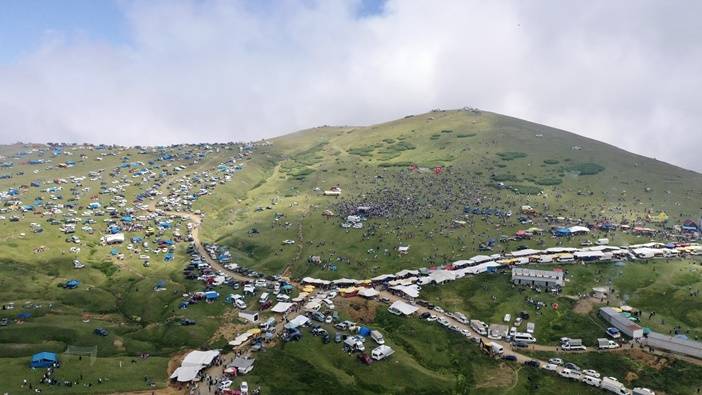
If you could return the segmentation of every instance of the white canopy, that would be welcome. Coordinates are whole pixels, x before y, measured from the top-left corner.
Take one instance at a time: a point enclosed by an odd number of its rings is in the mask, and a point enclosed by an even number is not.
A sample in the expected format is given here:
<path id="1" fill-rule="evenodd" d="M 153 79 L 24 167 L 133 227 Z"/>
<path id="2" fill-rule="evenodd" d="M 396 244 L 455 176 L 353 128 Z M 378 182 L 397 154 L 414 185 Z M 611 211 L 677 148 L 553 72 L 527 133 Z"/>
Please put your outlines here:
<path id="1" fill-rule="evenodd" d="M 397 311 L 405 315 L 410 315 L 417 311 L 419 309 L 418 308 L 400 300 L 399 300 L 395 302 L 388 308 Z"/>
<path id="2" fill-rule="evenodd" d="M 378 291 L 372 288 L 360 288 L 358 292 L 358 295 L 368 298 L 374 297 L 380 294 L 379 293 Z"/>
<path id="3" fill-rule="evenodd" d="M 419 287 L 415 284 L 411 284 L 413 285 L 401 285 L 390 287 L 390 289 L 396 290 L 402 292 L 408 296 L 414 298 L 420 297 L 419 296 Z"/>
<path id="4" fill-rule="evenodd" d="M 180 366 L 206 366 L 211 364 L 212 362 L 220 353 L 218 350 L 200 351 L 195 350 L 186 355 L 186 356 Z"/>
<path id="5" fill-rule="evenodd" d="M 279 302 L 270 310 L 276 313 L 284 313 L 293 306 L 293 303 L 285 302 Z"/>
<path id="6" fill-rule="evenodd" d="M 286 325 L 285 323 L 285 328 L 290 329 L 294 329 L 304 325 L 309 322 L 309 320 L 306 316 L 302 315 L 297 315 L 294 319 L 290 320 Z"/>
<path id="7" fill-rule="evenodd" d="M 233 340 L 228 343 L 230 345 L 234 347 L 239 346 L 245 343 L 252 335 L 252 333 L 246 332 L 239 335 Z"/>
<path id="8" fill-rule="evenodd" d="M 203 367 L 199 366 L 181 366 L 174 371 L 170 377 L 171 379 L 175 379 L 179 382 L 187 382 L 194 381 L 197 377 L 198 374 Z"/>
<path id="9" fill-rule="evenodd" d="M 301 281 L 304 283 L 322 285 L 329 285 L 330 283 L 331 282 L 327 280 L 317 279 L 310 277 L 306 277 Z"/>

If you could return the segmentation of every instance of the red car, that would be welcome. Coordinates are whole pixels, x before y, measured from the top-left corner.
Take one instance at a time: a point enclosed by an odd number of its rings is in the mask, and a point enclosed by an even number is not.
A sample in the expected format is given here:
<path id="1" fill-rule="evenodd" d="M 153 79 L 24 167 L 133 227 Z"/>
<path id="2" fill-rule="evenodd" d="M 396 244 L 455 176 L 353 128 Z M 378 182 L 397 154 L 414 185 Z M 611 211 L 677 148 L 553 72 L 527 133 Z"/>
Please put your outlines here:
<path id="1" fill-rule="evenodd" d="M 357 355 L 357 357 L 361 363 L 368 365 L 372 364 L 373 361 L 371 357 L 366 353 L 362 353 Z"/>

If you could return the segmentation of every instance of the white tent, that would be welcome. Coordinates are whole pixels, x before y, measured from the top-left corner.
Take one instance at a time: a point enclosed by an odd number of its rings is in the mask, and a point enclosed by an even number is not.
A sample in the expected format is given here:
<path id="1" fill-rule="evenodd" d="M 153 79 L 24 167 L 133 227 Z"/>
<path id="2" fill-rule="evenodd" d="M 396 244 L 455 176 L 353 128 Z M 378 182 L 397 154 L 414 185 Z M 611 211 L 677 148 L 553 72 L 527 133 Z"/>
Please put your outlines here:
<path id="1" fill-rule="evenodd" d="M 358 295 L 363 297 L 370 298 L 374 297 L 378 295 L 379 295 L 379 291 L 376 290 L 372 288 L 360 288 L 358 291 Z"/>
<path id="2" fill-rule="evenodd" d="M 286 325 L 285 323 L 285 328 L 290 329 L 294 329 L 304 325 L 308 323 L 309 319 L 305 316 L 303 315 L 299 315 L 294 318 L 294 319 L 290 320 Z"/>
<path id="3" fill-rule="evenodd" d="M 389 310 L 397 312 L 406 315 L 410 315 L 417 311 L 419 309 L 418 308 L 407 303 L 399 300 L 395 302 L 389 307 Z"/>
<path id="4" fill-rule="evenodd" d="M 198 381 L 194 379 L 196 379 L 198 374 L 203 367 L 199 366 L 181 366 L 174 371 L 170 377 L 171 379 L 175 379 L 179 382 L 183 382 Z"/>
<path id="5" fill-rule="evenodd" d="M 206 366 L 211 364 L 212 362 L 220 353 L 218 350 L 200 351 L 195 350 L 186 355 L 186 356 L 180 366 Z"/>
<path id="6" fill-rule="evenodd" d="M 419 297 L 419 287 L 415 284 L 411 284 L 413 285 L 401 285 L 390 287 L 390 289 L 402 292 L 406 295 L 412 298 L 416 298 Z"/>
<path id="7" fill-rule="evenodd" d="M 581 233 L 589 233 L 590 231 L 590 229 L 586 227 L 582 226 L 572 226 L 574 227 L 570 227 L 569 230 L 572 234 Z"/>
<path id="8" fill-rule="evenodd" d="M 284 313 L 288 311 L 293 305 L 293 303 L 283 302 L 279 302 L 270 310 L 276 313 Z"/>
<path id="9" fill-rule="evenodd" d="M 522 250 L 514 251 L 509 254 L 513 257 L 522 257 L 539 254 L 542 251 L 531 249 L 524 249 Z"/>
<path id="10" fill-rule="evenodd" d="M 448 281 L 452 281 L 456 279 L 456 274 L 454 271 L 442 270 L 434 270 L 427 276 L 419 278 L 418 282 L 422 285 L 432 283 L 441 284 Z"/>
<path id="11" fill-rule="evenodd" d="M 248 332 L 246 332 L 239 335 L 233 340 L 228 343 L 230 345 L 234 347 L 239 346 L 245 343 L 252 335 L 252 333 Z"/>
<path id="12" fill-rule="evenodd" d="M 336 285 L 346 284 L 350 285 L 354 285 L 358 283 L 360 281 L 359 280 L 343 278 L 335 280 L 332 281 L 332 283 Z"/>

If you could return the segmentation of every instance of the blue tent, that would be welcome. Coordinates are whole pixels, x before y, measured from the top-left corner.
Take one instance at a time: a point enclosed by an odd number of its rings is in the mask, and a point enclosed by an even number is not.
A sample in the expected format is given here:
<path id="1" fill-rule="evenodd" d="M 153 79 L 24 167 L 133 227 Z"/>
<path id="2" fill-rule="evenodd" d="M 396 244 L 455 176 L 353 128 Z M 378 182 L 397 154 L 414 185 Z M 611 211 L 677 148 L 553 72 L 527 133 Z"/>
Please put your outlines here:
<path id="1" fill-rule="evenodd" d="M 360 327 L 358 330 L 358 334 L 362 336 L 366 337 L 370 335 L 371 329 L 367 327 Z"/>
<path id="2" fill-rule="evenodd" d="M 205 291 L 205 296 L 206 300 L 211 301 L 218 299 L 219 295 L 219 293 L 215 291 L 207 291 L 206 293 Z"/>
<path id="3" fill-rule="evenodd" d="M 29 312 L 22 312 L 18 314 L 17 313 L 16 318 L 23 320 L 27 320 L 25 319 L 31 318 L 32 314 Z"/>
<path id="4" fill-rule="evenodd" d="M 569 228 L 560 227 L 553 230 L 553 234 L 557 237 L 561 237 L 570 236 L 571 234 L 571 232 Z"/>
<path id="5" fill-rule="evenodd" d="M 36 368 L 47 368 L 52 366 L 59 361 L 56 354 L 51 352 L 39 352 L 41 353 L 33 354 L 31 362 L 31 367 Z"/>
<path id="6" fill-rule="evenodd" d="M 133 217 L 128 215 L 126 215 L 122 217 L 122 221 L 124 222 L 131 223 L 133 221 Z"/>
<path id="7" fill-rule="evenodd" d="M 119 249 L 115 248 L 114 247 L 111 251 L 111 255 L 114 256 L 118 255 L 119 253 Z"/>
<path id="8" fill-rule="evenodd" d="M 167 253 L 164 257 L 164 261 L 167 262 L 169 262 L 173 260 L 174 256 L 172 253 Z"/>
<path id="9" fill-rule="evenodd" d="M 72 289 L 77 288 L 80 283 L 80 281 L 73 279 L 68 281 L 65 284 L 65 288 Z"/>

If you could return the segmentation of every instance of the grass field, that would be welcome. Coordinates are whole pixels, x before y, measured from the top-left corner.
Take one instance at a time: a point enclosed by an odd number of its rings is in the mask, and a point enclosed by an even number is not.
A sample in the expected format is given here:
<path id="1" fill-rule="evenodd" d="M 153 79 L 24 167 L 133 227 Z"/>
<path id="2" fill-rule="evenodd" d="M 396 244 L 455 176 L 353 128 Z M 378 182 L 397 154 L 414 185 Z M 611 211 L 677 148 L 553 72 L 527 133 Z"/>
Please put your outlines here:
<path id="1" fill-rule="evenodd" d="M 441 264 L 477 254 L 480 243 L 533 226 L 548 228 L 540 215 L 533 225 L 519 225 L 516 214 L 522 205 L 532 205 L 540 214 L 577 218 L 587 222 L 605 219 L 615 221 L 644 221 L 648 213 L 668 212 L 670 227 L 686 218 L 697 218 L 700 208 L 696 197 L 702 190 L 702 179 L 699 174 L 626 152 L 580 136 L 496 114 L 450 111 L 422 115 L 374 126 L 354 128 L 318 128 L 275 139 L 247 164 L 247 173 L 241 185 L 234 183 L 219 189 L 212 198 L 196 203 L 208 213 L 202 233 L 204 238 L 229 244 L 240 263 L 277 274 L 287 268 L 295 276 L 311 275 L 329 279 L 346 276 L 362 278 L 406 268 Z M 390 200 L 388 190 L 412 201 L 385 217 L 372 217 L 359 229 L 341 229 L 340 205 L 385 204 Z M 526 241 L 514 241 L 497 244 L 496 251 L 515 249 L 519 245 L 534 247 L 562 244 L 577 245 L 586 238 L 578 237 L 567 240 L 554 240 L 546 235 Z M 510 219 L 464 215 L 463 206 L 475 207 L 479 199 L 481 206 L 515 212 Z M 595 233 L 589 238 L 608 237 L 613 244 L 625 244 L 649 240 L 620 232 Z M 516 193 L 510 189 L 495 189 L 497 180 L 519 187 L 522 193 L 536 188 L 537 194 Z M 335 185 L 343 189 L 339 198 L 322 196 L 321 191 Z M 411 245 L 410 255 L 401 257 L 395 252 L 400 244 Z M 306 264 L 311 255 L 322 256 L 323 266 Z M 294 247 L 280 245 L 284 239 L 296 240 Z M 445 166 L 442 175 L 433 174 L 434 166 Z M 332 210 L 338 217 L 324 218 L 322 212 Z M 456 226 L 453 220 L 467 220 L 464 226 Z M 408 168 L 412 163 L 419 167 L 414 173 Z M 398 197 L 393 205 L 403 206 Z M 250 234 L 253 227 L 260 233 Z"/>
<path id="2" fill-rule="evenodd" d="M 365 278 L 406 268 L 430 267 L 479 254 L 479 244 L 533 226 L 548 227 L 543 215 L 579 218 L 585 223 L 604 219 L 653 226 L 666 233 L 687 218 L 699 218 L 702 175 L 565 132 L 488 112 L 450 111 L 425 114 L 374 126 L 317 128 L 277 138 L 237 163 L 243 168 L 232 180 L 193 202 L 193 209 L 204 212 L 201 240 L 229 245 L 235 262 L 269 274 L 285 273 L 296 278 L 308 275 L 331 279 L 343 277 Z M 188 260 L 184 242 L 173 247 L 173 262 L 153 253 L 150 266 L 143 265 L 138 253 L 117 246 L 121 259 L 99 241 L 105 230 L 104 217 L 95 217 L 95 234 L 78 231 L 82 243 L 73 245 L 42 210 L 23 212 L 4 196 L 0 226 L 0 305 L 14 304 L 14 310 L 0 310 L 0 318 L 10 318 L 10 325 L 0 328 L 0 389 L 18 392 L 22 377 L 40 374 L 27 368 L 29 357 L 37 351 L 63 352 L 68 345 L 98 346 L 98 361 L 92 368 L 67 356 L 60 374 L 84 374 L 85 382 L 110 378 L 95 387 L 51 388 L 58 393 L 89 393 L 147 389 L 146 374 L 157 387 L 165 385 L 167 358 L 185 349 L 223 345 L 222 337 L 213 337 L 232 308 L 221 301 L 178 309 L 183 293 L 203 290 L 201 282 L 184 280 L 182 270 Z M 397 351 L 393 360 L 365 367 L 333 345 L 323 345 L 314 337 L 260 354 L 250 381 L 273 393 L 484 393 L 488 394 L 585 393 L 591 389 L 529 369 L 498 363 L 480 355 L 472 344 L 435 326 L 378 312 L 372 324 L 382 330 Z M 570 280 L 563 296 L 534 295 L 510 286 L 508 275 L 500 274 L 461 280 L 441 288 L 425 287 L 422 296 L 444 306 L 490 322 L 500 322 L 504 313 L 531 312 L 540 343 L 555 344 L 563 334 L 593 342 L 604 326 L 593 310 L 578 313 L 576 297 L 594 286 L 612 284 L 617 300 L 658 315 L 652 321 L 644 313 L 643 324 L 664 333 L 679 325 L 694 339 L 702 335 L 702 316 L 696 291 L 701 288 L 698 262 L 681 261 L 623 265 L 567 266 Z M 40 154 L 36 146 L 0 146 L 1 162 L 14 161 L 14 167 L 0 169 L 0 193 L 19 188 L 22 205 L 49 201 L 74 206 L 52 216 L 61 221 L 71 216 L 81 217 L 88 204 L 95 201 L 125 209 L 134 206 L 135 198 L 154 186 L 175 191 L 187 175 L 213 169 L 239 151 L 237 146 L 158 148 L 64 148 L 72 154 Z M 496 243 L 494 252 L 509 251 L 522 246 L 540 248 L 558 245 L 578 245 L 582 240 L 608 237 L 612 244 L 647 242 L 647 238 L 617 231 L 563 240 L 544 236 Z M 658 382 L 653 372 L 641 370 L 642 380 L 656 388 L 692 389 L 696 382 L 679 379 L 680 388 L 668 383 L 689 371 L 687 366 L 671 364 Z M 385 208 L 385 215 L 370 217 L 359 230 L 340 227 L 350 209 L 367 204 Z M 514 212 L 510 218 L 464 214 L 464 206 L 490 208 Z M 185 220 L 173 219 L 173 226 L 149 238 L 174 239 L 176 232 L 187 233 Z M 532 205 L 539 213 L 530 225 L 516 222 L 521 205 Z M 526 295 L 560 307 L 539 314 L 524 302 Z M 46 192 L 58 179 L 102 173 L 101 177 L 62 184 L 59 191 Z M 646 214 L 666 211 L 670 218 L 663 227 L 646 222 Z M 334 185 L 343 189 L 340 198 L 321 195 Z M 145 179 L 133 172 L 146 167 L 159 176 Z M 72 291 L 58 286 L 72 278 L 82 283 Z M 183 316 L 198 322 L 185 328 L 177 323 Z M 399 245 L 410 245 L 410 254 L 401 256 L 396 252 Z M 144 351 L 153 357 L 124 364 Z M 92 332 L 99 326 L 110 330 L 103 338 Z M 59 169 L 58 162 L 75 160 L 73 167 Z M 73 270 L 74 258 L 86 264 L 86 269 Z M 33 316 L 19 323 L 15 317 L 25 311 Z M 43 233 L 32 233 L 31 223 L 42 224 Z M 320 256 L 322 265 L 308 263 L 309 256 Z M 152 288 L 162 280 L 167 290 L 157 292 Z M 32 166 L 27 160 L 40 158 L 46 162 Z M 139 230 L 126 232 L 128 237 L 144 234 Z M 333 217 L 321 215 L 331 209 Z"/>
<path id="3" fill-rule="evenodd" d="M 582 394 L 597 393 L 581 384 L 567 382 L 539 371 L 491 359 L 480 352 L 475 344 L 456 334 L 450 333 L 437 325 L 429 325 L 416 319 L 399 318 L 379 309 L 372 325 L 385 333 L 386 342 L 397 351 L 390 359 L 367 366 L 362 364 L 352 355 L 344 353 L 340 345 L 333 342 L 324 346 L 321 340 L 306 333 L 302 341 L 287 344 L 256 355 L 256 368 L 251 374 L 236 380 L 235 386 L 245 379 L 253 389 L 259 385 L 265 393 L 288 393 L 292 394 L 315 393 L 371 394 L 384 393 L 407 394 L 466 394 L 470 393 L 493 394 L 549 394 L 576 393 Z"/>

